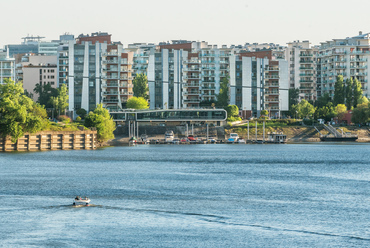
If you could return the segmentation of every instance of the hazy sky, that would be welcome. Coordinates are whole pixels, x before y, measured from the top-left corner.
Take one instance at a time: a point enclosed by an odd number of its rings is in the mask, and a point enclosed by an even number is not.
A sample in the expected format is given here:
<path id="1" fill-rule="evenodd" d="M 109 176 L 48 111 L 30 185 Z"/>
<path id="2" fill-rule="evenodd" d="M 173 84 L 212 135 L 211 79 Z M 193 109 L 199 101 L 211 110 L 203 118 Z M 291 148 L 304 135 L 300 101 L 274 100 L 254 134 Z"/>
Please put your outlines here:
<path id="1" fill-rule="evenodd" d="M 135 42 L 153 42 L 168 41 L 176 39 L 184 39 L 198 41 L 207 41 L 211 44 L 234 44 L 274 42 L 285 46 L 287 42 L 298 40 L 309 40 L 314 45 L 318 44 L 323 41 L 357 35 L 359 31 L 370 32 L 370 1 L 366 0 L 337 1 L 331 0 L 313 0 L 309 1 L 289 0 L 274 1 L 270 0 L 189 0 L 185 1 L 167 0 L 68 0 L 61 1 L 49 0 L 0 0 L 2 26 L 1 28 L 0 45 L 20 43 L 22 37 L 29 35 L 44 36 L 47 40 L 58 39 L 60 34 L 67 32 L 77 36 L 82 33 L 86 34 L 91 32 L 102 31 L 112 34 L 112 41 L 120 41 L 125 45 Z"/>

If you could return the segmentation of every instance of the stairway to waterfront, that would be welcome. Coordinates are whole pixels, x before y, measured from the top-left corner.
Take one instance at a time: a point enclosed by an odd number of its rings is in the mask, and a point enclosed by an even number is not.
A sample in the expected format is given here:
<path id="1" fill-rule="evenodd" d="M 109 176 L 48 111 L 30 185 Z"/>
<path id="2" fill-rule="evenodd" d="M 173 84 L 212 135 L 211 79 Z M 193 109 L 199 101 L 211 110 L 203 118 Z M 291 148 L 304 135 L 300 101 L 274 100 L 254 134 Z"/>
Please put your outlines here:
<path id="1" fill-rule="evenodd" d="M 324 124 L 323 125 L 325 130 L 326 130 L 330 133 L 336 137 L 343 137 L 343 135 L 337 131 L 334 127 L 329 124 L 328 125 Z"/>

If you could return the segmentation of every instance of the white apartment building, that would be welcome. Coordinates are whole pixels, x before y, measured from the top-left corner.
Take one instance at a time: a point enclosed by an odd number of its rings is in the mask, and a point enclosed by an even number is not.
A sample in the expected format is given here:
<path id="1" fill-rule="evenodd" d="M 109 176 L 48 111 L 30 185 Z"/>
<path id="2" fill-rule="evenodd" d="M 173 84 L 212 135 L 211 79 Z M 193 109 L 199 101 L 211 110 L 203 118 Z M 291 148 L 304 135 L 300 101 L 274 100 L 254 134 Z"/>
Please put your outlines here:
<path id="1" fill-rule="evenodd" d="M 316 91 L 316 57 L 317 49 L 310 47 L 309 41 L 296 41 L 288 43 L 285 57 L 289 64 L 289 87 L 292 88 L 299 89 L 299 97 L 301 101 L 303 99 L 308 100 L 314 100 L 317 98 Z"/>
<path id="2" fill-rule="evenodd" d="M 240 113 L 244 118 L 252 117 L 259 117 L 261 110 L 268 110 L 271 118 L 281 118 L 281 111 L 285 111 L 289 110 L 288 101 L 288 91 L 289 87 L 288 72 L 288 65 L 287 61 L 281 60 L 274 60 L 272 57 L 272 51 L 270 51 L 270 58 L 264 56 L 264 53 L 262 56 L 257 53 L 241 53 L 230 56 L 230 103 L 238 106 Z"/>
<path id="3" fill-rule="evenodd" d="M 328 92 L 332 98 L 334 95 L 334 83 L 335 85 L 337 75 L 343 75 L 344 79 L 351 77 L 356 78 L 361 82 L 364 95 L 366 96 L 370 96 L 370 91 L 368 83 L 370 70 L 370 33 L 363 34 L 360 32 L 358 36 L 350 37 L 343 39 L 335 39 L 326 42 L 322 42 L 318 49 L 317 76 L 317 95 L 321 96 Z"/>
<path id="4" fill-rule="evenodd" d="M 16 76 L 15 73 L 15 59 L 10 57 L 8 51 L 4 51 L 0 50 L 0 84 L 2 84 L 3 83 L 5 78 L 9 78 L 14 81 L 15 81 Z"/>
<path id="5" fill-rule="evenodd" d="M 126 52 L 121 44 L 108 44 L 106 52 L 102 53 L 102 68 L 101 76 L 102 80 L 101 89 L 101 97 L 103 105 L 107 109 L 112 112 L 119 111 L 125 108 L 126 103 L 133 95 L 133 86 L 132 82 L 133 78 L 132 76 L 133 70 L 132 68 L 133 64 L 133 52 Z"/>

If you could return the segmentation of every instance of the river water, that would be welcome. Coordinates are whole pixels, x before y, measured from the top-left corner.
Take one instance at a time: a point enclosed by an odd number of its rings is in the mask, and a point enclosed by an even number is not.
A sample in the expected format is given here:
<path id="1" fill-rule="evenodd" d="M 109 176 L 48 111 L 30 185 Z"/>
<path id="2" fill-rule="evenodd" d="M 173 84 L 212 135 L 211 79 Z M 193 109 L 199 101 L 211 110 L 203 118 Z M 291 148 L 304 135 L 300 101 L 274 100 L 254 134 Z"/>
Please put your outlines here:
<path id="1" fill-rule="evenodd" d="M 343 144 L 316 143 L 311 144 L 263 145 L 145 145 L 134 147 L 113 147 L 90 151 L 58 151 L 15 153 L 0 153 L 0 247 L 370 247 L 370 144 L 353 143 Z M 92 199 L 90 207 L 73 207 L 72 202 L 75 195 L 88 196 Z"/>

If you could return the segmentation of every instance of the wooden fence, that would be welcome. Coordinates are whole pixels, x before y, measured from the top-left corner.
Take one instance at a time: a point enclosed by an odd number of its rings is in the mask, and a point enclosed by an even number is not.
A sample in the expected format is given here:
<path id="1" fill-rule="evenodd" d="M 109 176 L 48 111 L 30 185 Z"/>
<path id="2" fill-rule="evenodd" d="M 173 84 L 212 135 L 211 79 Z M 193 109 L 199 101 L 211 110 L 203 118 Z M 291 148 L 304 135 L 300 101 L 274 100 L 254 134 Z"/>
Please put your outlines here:
<path id="1" fill-rule="evenodd" d="M 49 132 L 41 132 L 34 134 L 26 134 L 22 137 L 18 139 L 15 143 L 11 142 L 10 137 L 0 138 L 0 151 L 30 151 L 53 150 L 64 150 L 87 149 L 96 149 L 97 139 L 97 131 L 67 131 L 53 132 Z"/>

